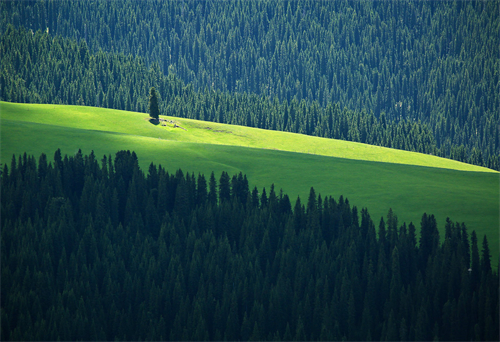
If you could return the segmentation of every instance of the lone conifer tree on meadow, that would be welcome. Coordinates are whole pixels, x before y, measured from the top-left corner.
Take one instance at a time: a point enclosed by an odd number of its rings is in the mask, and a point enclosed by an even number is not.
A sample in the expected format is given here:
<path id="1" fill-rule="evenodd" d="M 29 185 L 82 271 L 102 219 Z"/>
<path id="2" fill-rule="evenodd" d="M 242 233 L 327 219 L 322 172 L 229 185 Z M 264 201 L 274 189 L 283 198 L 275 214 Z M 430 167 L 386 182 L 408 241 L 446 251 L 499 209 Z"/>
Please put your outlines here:
<path id="1" fill-rule="evenodd" d="M 154 119 L 158 120 L 159 116 L 159 112 L 158 97 L 157 93 L 154 87 L 151 87 L 150 91 L 149 100 L 149 109 L 150 117 Z"/>

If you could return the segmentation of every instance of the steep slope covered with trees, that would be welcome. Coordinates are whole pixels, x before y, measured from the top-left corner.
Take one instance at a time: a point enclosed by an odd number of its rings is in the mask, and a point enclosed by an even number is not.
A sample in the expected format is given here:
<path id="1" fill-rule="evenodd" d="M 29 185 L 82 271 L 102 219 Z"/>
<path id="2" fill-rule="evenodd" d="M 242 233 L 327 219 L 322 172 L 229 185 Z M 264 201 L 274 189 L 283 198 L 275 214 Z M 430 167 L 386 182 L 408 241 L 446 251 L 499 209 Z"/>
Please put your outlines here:
<path id="1" fill-rule="evenodd" d="M 498 155 L 494 153 L 500 142 L 498 138 L 498 125 L 481 131 L 485 148 L 473 148 L 471 152 L 463 145 L 452 144 L 438 148 L 438 141 L 429 125 L 418 120 L 404 119 L 394 122 L 383 113 L 377 118 L 372 112 L 343 109 L 336 103 L 321 107 L 317 101 L 310 103 L 294 98 L 290 103 L 260 95 L 241 93 L 232 94 L 206 88 L 202 91 L 195 91 L 191 84 L 186 85 L 174 75 L 165 76 L 156 64 L 147 69 L 143 58 L 98 52 L 92 55 L 84 41 L 78 42 L 58 37 L 53 38 L 45 32 L 30 32 L 24 29 L 17 30 L 10 26 L 0 38 L 0 46 L 5 53 L 1 59 L 3 67 L 0 71 L 0 98 L 13 102 L 62 103 L 97 106 L 145 112 L 149 104 L 147 90 L 154 86 L 158 91 L 160 112 L 167 115 L 299 133 L 353 141 L 437 155 L 492 168 L 499 169 Z M 469 140 L 462 136 L 464 142 Z"/>
<path id="2" fill-rule="evenodd" d="M 246 176 L 222 173 L 218 181 L 213 173 L 208 177 L 180 171 L 169 173 L 165 168 L 151 164 L 146 175 L 139 167 L 137 156 L 125 150 L 98 160 L 95 155 L 62 156 L 58 149 L 50 163 L 46 155 L 13 157 L 10 166 L 4 165 L 1 176 L 2 276 L 1 306 L 2 340 L 166 340 L 373 340 L 498 340 L 498 274 L 492 268 L 487 238 L 468 232 L 466 226 L 447 220 L 444 239 L 441 244 L 433 215 L 423 214 L 418 235 L 415 225 L 399 222 L 395 213 L 389 210 L 387 217 L 377 220 L 378 232 L 366 208 L 359 210 L 345 198 L 321 197 L 312 187 L 307 202 L 297 201 L 293 209 L 287 195 L 274 189 L 250 190 Z"/>
<path id="3" fill-rule="evenodd" d="M 2 33 L 11 24 L 33 30 L 46 30 L 51 34 L 86 41 L 90 52 L 102 51 L 142 57 L 147 70 L 150 65 L 165 74 L 174 73 L 198 90 L 213 88 L 223 92 L 252 93 L 284 101 L 316 101 L 321 108 L 336 103 L 357 112 L 365 111 L 374 113 L 375 118 L 380 119 L 383 113 L 388 123 L 395 124 L 401 121 L 422 122 L 433 135 L 435 145 L 444 156 L 498 169 L 500 88 L 498 51 L 500 26 L 499 1 L 325 1 L 234 1 L 230 2 L 194 1 L 57 1 L 1 2 L 2 19 L 0 26 Z M 116 91 L 123 84 L 115 82 Z M 148 88 L 141 91 L 141 96 L 147 92 Z"/>

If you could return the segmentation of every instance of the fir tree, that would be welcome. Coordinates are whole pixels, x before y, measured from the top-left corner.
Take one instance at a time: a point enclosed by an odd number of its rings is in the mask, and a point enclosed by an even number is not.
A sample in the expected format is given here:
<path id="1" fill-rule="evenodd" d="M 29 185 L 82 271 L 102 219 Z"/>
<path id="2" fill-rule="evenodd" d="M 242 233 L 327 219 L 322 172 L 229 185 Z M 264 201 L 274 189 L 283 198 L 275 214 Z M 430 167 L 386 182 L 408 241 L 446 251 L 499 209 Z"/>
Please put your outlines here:
<path id="1" fill-rule="evenodd" d="M 151 87 L 149 94 L 149 109 L 150 117 L 153 119 L 158 120 L 159 118 L 160 111 L 159 110 L 159 102 L 157 93 L 155 88 Z"/>

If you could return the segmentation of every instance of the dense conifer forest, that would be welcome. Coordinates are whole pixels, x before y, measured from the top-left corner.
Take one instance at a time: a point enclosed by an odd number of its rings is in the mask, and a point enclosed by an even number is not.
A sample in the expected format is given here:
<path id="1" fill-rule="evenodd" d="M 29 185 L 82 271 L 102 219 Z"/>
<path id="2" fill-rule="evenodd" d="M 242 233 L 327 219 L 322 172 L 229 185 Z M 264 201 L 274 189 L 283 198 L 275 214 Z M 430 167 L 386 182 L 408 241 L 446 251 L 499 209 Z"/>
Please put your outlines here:
<path id="1" fill-rule="evenodd" d="M 101 157 L 77 153 L 68 157 L 57 150 L 53 157 L 20 155 L 0 167 L 1 283 L 0 340 L 499 340 L 499 270 L 492 269 L 488 238 L 467 230 L 466 224 L 447 219 L 441 237 L 433 214 L 422 213 L 421 222 L 399 222 L 389 203 L 387 217 L 370 217 L 368 208 L 358 207 L 340 194 L 322 194 L 311 186 L 309 197 L 293 199 L 273 186 L 251 189 L 245 174 L 196 174 L 151 163 L 147 172 L 139 167 L 138 156 L 129 150 Z M 49 1 L 0 1 L 0 101 L 81 105 L 145 112 L 150 108 L 149 97 L 157 98 L 159 114 L 347 140 L 431 154 L 500 170 L 500 34 L 500 1 L 270 1 L 135 1 L 137 0 Z"/>
<path id="2" fill-rule="evenodd" d="M 499 124 L 500 92 L 498 47 L 500 43 L 500 14 L 498 1 L 196 1 L 2 1 L 0 26 L 1 40 L 0 99 L 9 101 L 81 104 L 147 112 L 148 90 L 154 86 L 160 94 L 162 114 L 166 114 L 343 139 L 433 154 L 500 170 L 500 139 Z"/>
<path id="3" fill-rule="evenodd" d="M 467 231 L 466 225 L 447 220 L 441 244 L 434 215 L 425 213 L 417 225 L 399 222 L 396 213 L 389 209 L 386 217 L 372 221 L 367 208 L 359 209 L 346 198 L 323 196 L 311 188 L 307 201 L 297 198 L 294 205 L 287 195 L 271 186 L 267 189 L 250 189 L 248 179 L 242 174 L 201 175 L 179 170 L 170 174 L 164 166 L 151 164 L 146 172 L 140 170 L 135 152 L 123 151 L 99 159 L 93 154 L 64 156 L 57 150 L 52 161 L 44 153 L 36 160 L 34 156 L 13 156 L 11 165 L 4 165 L 1 176 L 1 325 L 1 340 L 310 340 L 499 340 L 499 275 L 492 269 L 487 237 Z"/>

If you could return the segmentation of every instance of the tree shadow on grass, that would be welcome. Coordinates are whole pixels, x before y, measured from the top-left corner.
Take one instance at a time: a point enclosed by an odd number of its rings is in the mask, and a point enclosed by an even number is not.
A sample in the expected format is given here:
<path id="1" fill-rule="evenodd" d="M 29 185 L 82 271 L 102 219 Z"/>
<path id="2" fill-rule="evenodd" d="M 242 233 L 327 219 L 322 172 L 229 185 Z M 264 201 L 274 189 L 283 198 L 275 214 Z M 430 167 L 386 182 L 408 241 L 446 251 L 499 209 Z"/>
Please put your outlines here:
<path id="1" fill-rule="evenodd" d="M 157 125 L 161 122 L 157 119 L 152 118 L 148 120 L 150 121 L 149 122 L 154 125 Z"/>

